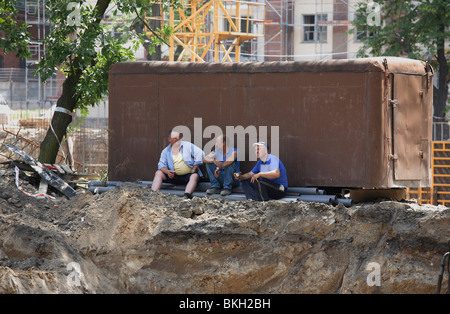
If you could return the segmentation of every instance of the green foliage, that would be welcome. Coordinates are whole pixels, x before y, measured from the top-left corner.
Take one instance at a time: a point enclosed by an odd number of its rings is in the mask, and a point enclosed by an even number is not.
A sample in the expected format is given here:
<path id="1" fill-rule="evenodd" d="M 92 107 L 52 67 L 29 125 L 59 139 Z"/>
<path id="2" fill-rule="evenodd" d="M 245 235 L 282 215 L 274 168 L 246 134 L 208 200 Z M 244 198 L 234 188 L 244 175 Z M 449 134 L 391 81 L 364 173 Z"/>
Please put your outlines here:
<path id="1" fill-rule="evenodd" d="M 370 54 L 374 56 L 404 56 L 429 62 L 438 73 L 437 84 L 434 88 L 433 103 L 433 115 L 440 118 L 445 117 L 448 94 L 449 70 L 450 64 L 448 54 L 445 50 L 445 42 L 450 40 L 450 0 L 372 0 L 381 8 L 379 25 L 368 25 L 369 14 L 373 13 L 374 6 L 366 1 L 359 3 L 354 26 L 359 30 L 366 30 L 369 35 L 362 39 L 363 45 L 357 53 L 361 57 Z"/>
<path id="2" fill-rule="evenodd" d="M 77 108 L 86 112 L 90 106 L 96 105 L 105 95 L 108 90 L 108 74 L 110 66 L 117 62 L 132 60 L 137 49 L 146 42 L 151 42 L 150 48 L 161 44 L 162 40 L 170 35 L 171 30 L 168 26 L 154 31 L 158 37 L 154 36 L 150 37 L 142 32 L 138 33 L 133 26 L 138 21 L 145 21 L 145 16 L 152 16 L 149 11 L 154 0 L 99 0 L 93 5 L 83 0 L 46 0 L 47 14 L 51 28 L 43 43 L 46 48 L 46 54 L 37 65 L 37 71 L 41 76 L 43 82 L 55 74 L 58 69 L 64 72 L 66 76 L 73 75 L 79 76 L 76 86 Z M 7 52 L 17 51 L 23 57 L 30 56 L 27 47 L 30 37 L 26 26 L 15 21 L 18 11 L 14 6 L 18 1 L 1 0 L 0 19 L 1 32 L 7 35 L 1 37 L 0 46 Z M 182 5 L 177 1 L 166 1 L 161 2 L 163 7 Z M 111 33 L 112 28 L 117 28 L 123 35 L 114 37 Z M 108 15 L 106 20 L 101 12 L 106 10 Z"/>
<path id="3" fill-rule="evenodd" d="M 0 0 L 0 48 L 3 48 L 4 53 L 11 53 L 16 52 L 16 56 L 24 58 L 29 57 L 30 53 L 28 49 L 28 43 L 30 40 L 30 35 L 28 31 L 28 26 L 21 22 L 16 21 L 15 17 L 19 11 L 15 8 L 16 0 Z"/>
<path id="4" fill-rule="evenodd" d="M 381 22 L 379 26 L 374 25 L 372 26 L 368 25 L 367 18 L 374 8 L 369 6 L 367 1 L 358 3 L 357 17 L 354 21 L 354 26 L 359 30 L 367 30 L 367 33 L 371 35 L 362 39 L 363 44 L 358 53 L 358 57 L 363 57 L 369 54 L 375 56 L 404 56 L 417 59 L 429 59 L 436 54 L 437 49 L 442 45 L 442 39 L 450 40 L 450 2 L 447 0 L 423 0 L 419 1 L 411 0 L 394 0 L 390 1 L 382 0 L 373 0 L 373 2 L 380 5 L 381 9 Z"/>

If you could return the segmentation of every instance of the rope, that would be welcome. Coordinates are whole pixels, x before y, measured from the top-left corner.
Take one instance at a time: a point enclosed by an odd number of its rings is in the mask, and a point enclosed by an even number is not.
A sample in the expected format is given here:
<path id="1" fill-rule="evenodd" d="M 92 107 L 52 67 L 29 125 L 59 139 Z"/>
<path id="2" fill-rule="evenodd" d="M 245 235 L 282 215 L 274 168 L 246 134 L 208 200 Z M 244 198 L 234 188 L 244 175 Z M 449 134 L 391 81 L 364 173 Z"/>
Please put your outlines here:
<path id="1" fill-rule="evenodd" d="M 15 178 L 15 182 L 18 189 L 27 195 L 36 198 L 40 198 L 44 197 L 49 199 L 54 200 L 55 198 L 49 195 L 44 193 L 36 194 L 29 193 L 25 191 L 24 190 L 20 185 L 19 182 L 19 169 L 16 165 L 15 168 L 15 174 L 16 174 Z"/>
<path id="2" fill-rule="evenodd" d="M 69 111 L 69 110 L 62 107 L 56 107 L 54 111 L 54 113 L 57 112 L 63 113 L 71 116 L 72 117 L 72 121 L 74 120 L 76 113 L 74 112 Z M 54 134 L 59 146 L 58 149 L 58 151 L 61 146 L 61 142 L 60 142 L 56 133 L 53 127 L 51 120 L 50 123 L 50 127 L 53 134 Z M 61 150 L 65 162 L 67 162 L 67 158 L 63 150 Z"/>

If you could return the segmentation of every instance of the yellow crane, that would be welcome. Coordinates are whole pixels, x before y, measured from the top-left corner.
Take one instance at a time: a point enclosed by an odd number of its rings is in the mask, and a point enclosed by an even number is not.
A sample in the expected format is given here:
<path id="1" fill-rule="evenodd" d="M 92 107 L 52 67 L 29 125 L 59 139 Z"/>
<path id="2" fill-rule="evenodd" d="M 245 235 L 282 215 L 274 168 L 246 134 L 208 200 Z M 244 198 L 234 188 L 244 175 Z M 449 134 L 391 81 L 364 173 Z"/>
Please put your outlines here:
<path id="1" fill-rule="evenodd" d="M 182 8 L 169 8 L 168 24 L 173 28 L 173 32 L 169 39 L 169 61 L 180 61 L 205 62 L 208 51 L 213 51 L 213 62 L 232 62 L 234 53 L 234 61 L 239 62 L 241 55 L 241 46 L 245 41 L 264 36 L 265 4 L 257 2 L 232 0 L 185 0 Z M 177 46 L 183 47 L 181 52 L 176 58 L 175 53 Z M 168 23 L 162 13 L 162 23 Z"/>

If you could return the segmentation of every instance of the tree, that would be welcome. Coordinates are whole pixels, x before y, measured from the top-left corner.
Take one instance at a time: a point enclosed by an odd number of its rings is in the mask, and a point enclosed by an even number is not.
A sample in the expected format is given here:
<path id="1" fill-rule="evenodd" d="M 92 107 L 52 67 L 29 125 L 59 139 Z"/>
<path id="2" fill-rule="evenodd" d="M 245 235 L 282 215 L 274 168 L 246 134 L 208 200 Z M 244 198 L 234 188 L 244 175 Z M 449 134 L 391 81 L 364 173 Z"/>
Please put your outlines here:
<path id="1" fill-rule="evenodd" d="M 434 117 L 441 119 L 445 116 L 448 93 L 449 73 L 450 61 L 446 55 L 445 46 L 445 41 L 450 39 L 450 2 L 446 0 L 374 0 L 370 3 L 366 2 L 358 3 L 358 8 L 354 25 L 359 32 L 363 31 L 362 41 L 363 45 L 358 53 L 359 57 L 370 55 L 375 56 L 404 56 L 429 62 L 438 72 L 437 88 L 434 89 Z"/>
<path id="2" fill-rule="evenodd" d="M 85 111 L 91 106 L 96 105 L 108 92 L 108 74 L 110 66 L 117 62 L 133 60 L 134 53 L 140 45 L 146 45 L 147 49 L 155 49 L 170 33 L 170 27 L 163 27 L 159 29 L 153 29 L 145 22 L 145 16 L 150 16 L 152 5 L 158 0 L 96 0 L 96 2 L 81 0 L 46 0 L 45 3 L 51 28 L 43 43 L 46 47 L 46 53 L 37 65 L 37 71 L 41 76 L 43 83 L 59 69 L 64 72 L 66 77 L 62 86 L 62 93 L 57 102 L 57 107 L 46 135 L 40 146 L 39 161 L 46 163 L 54 163 L 63 137 L 72 119 L 71 113 L 78 109 Z M 19 58 L 29 56 L 28 43 L 31 37 L 27 30 L 28 26 L 17 21 L 18 10 L 15 5 L 21 0 L 0 0 L 0 32 L 1 36 L 0 47 L 7 53 L 15 52 Z M 111 16 L 121 16 L 124 35 L 117 38 L 111 35 L 108 24 L 105 20 L 107 9 Z M 164 7 L 172 6 L 176 7 L 181 5 L 179 0 L 164 0 L 160 3 Z M 135 24 L 143 23 L 152 34 L 148 35 L 143 32 L 136 32 Z"/>
<path id="3" fill-rule="evenodd" d="M 16 52 L 16 57 L 29 57 L 30 53 L 28 49 L 28 43 L 31 39 L 31 37 L 27 30 L 27 26 L 25 23 L 17 21 L 16 17 L 18 12 L 12 1 L 0 0 L 0 48 L 3 48 L 3 53 L 12 53 Z"/>

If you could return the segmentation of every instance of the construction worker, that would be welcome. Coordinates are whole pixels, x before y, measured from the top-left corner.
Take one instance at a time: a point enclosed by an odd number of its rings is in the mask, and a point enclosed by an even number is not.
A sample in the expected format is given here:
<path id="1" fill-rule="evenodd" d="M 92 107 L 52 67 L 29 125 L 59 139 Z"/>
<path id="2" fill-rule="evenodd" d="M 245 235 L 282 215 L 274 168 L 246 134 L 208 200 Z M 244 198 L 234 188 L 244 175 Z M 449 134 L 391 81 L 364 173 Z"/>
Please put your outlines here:
<path id="1" fill-rule="evenodd" d="M 269 153 L 269 145 L 265 142 L 259 142 L 253 144 L 258 161 L 252 170 L 245 174 L 236 173 L 235 178 L 241 180 L 242 187 L 247 199 L 252 199 L 258 201 L 266 201 L 272 199 L 279 199 L 284 197 L 288 187 L 288 183 L 286 170 L 279 158 Z"/>
<path id="2" fill-rule="evenodd" d="M 158 165 L 158 169 L 155 174 L 152 184 L 152 190 L 157 191 L 161 188 L 163 182 L 181 185 L 187 184 L 186 185 L 184 196 L 186 198 L 191 198 L 199 180 L 203 175 L 198 167 L 202 164 L 202 159 L 204 155 L 203 151 L 193 144 L 182 140 L 182 133 L 172 130 L 171 130 L 168 137 L 169 145 L 162 151 Z"/>
<path id="3" fill-rule="evenodd" d="M 238 149 L 229 146 L 229 140 L 221 134 L 216 139 L 215 148 L 212 152 L 203 158 L 203 162 L 206 166 L 207 171 L 211 182 L 211 188 L 207 189 L 206 193 L 210 195 L 220 193 L 221 196 L 226 196 L 231 194 L 233 186 L 239 186 L 239 181 L 234 178 L 234 173 L 240 171 L 240 166 L 238 158 Z"/>

